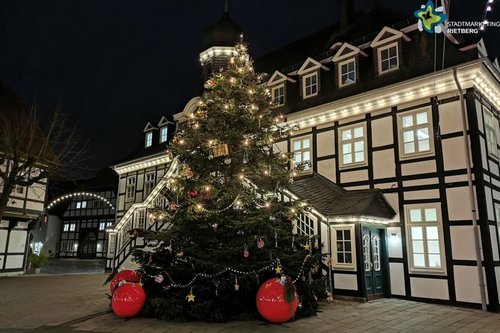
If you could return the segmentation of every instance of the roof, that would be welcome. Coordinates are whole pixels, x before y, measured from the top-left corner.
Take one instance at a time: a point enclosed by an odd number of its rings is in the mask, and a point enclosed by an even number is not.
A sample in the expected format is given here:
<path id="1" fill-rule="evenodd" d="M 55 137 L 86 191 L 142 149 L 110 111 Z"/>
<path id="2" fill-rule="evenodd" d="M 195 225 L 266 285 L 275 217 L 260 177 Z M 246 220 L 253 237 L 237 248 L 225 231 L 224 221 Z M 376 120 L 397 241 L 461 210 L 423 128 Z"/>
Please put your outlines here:
<path id="1" fill-rule="evenodd" d="M 239 40 L 243 30 L 240 26 L 233 22 L 229 15 L 229 14 L 226 10 L 220 19 L 216 23 L 211 26 L 205 31 L 203 43 L 204 49 L 207 49 L 213 46 L 234 46 Z"/>
<path id="2" fill-rule="evenodd" d="M 315 209 L 327 218 L 333 217 L 352 216 L 366 216 L 387 219 L 392 219 L 396 214 L 379 189 L 358 190 L 348 191 L 321 175 L 314 173 L 312 176 L 299 179 L 289 186 L 289 190 L 301 200 L 305 200 Z"/>

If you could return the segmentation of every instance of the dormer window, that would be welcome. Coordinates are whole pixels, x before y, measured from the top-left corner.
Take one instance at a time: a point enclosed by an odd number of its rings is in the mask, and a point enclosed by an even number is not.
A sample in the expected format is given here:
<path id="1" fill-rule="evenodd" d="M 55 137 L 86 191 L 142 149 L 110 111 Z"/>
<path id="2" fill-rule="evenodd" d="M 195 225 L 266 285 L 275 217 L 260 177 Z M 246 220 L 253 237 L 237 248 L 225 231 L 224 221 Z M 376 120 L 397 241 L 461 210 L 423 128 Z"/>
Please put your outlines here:
<path id="1" fill-rule="evenodd" d="M 274 105 L 275 106 L 283 106 L 285 103 L 285 89 L 284 84 L 283 84 L 272 88 L 272 97 Z"/>
<path id="2" fill-rule="evenodd" d="M 160 143 L 164 143 L 167 142 L 168 134 L 168 128 L 167 126 L 160 128 Z"/>
<path id="3" fill-rule="evenodd" d="M 379 70 L 380 74 L 390 71 L 395 70 L 399 68 L 399 60 L 398 43 L 396 42 L 383 47 L 378 48 Z"/>
<path id="4" fill-rule="evenodd" d="M 153 133 L 150 131 L 145 134 L 145 148 L 151 147 L 152 145 L 153 137 Z"/>
<path id="5" fill-rule="evenodd" d="M 342 87 L 356 82 L 356 60 L 354 59 L 350 59 L 345 61 L 338 64 L 339 80 L 339 86 Z"/>
<path id="6" fill-rule="evenodd" d="M 318 73 L 314 72 L 303 77 L 303 97 L 306 98 L 314 96 L 318 94 Z"/>

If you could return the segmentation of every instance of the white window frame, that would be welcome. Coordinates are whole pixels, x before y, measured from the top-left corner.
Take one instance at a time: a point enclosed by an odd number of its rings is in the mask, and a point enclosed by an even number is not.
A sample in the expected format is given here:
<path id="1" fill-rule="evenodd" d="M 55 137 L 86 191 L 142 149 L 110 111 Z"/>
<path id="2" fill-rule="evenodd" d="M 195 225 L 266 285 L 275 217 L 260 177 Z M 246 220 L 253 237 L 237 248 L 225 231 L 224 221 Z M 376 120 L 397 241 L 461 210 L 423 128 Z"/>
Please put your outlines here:
<path id="1" fill-rule="evenodd" d="M 401 160 L 409 159 L 422 156 L 433 155 L 434 153 L 434 138 L 432 113 L 430 108 L 425 109 L 421 109 L 404 112 L 398 115 L 398 127 L 399 149 L 399 154 Z M 429 135 L 429 150 L 419 151 L 420 144 L 417 135 L 418 135 L 417 131 L 423 128 L 427 128 Z M 415 152 L 409 153 L 405 153 L 404 140 L 404 131 L 410 131 L 410 129 L 413 133 L 415 148 Z M 416 124 L 417 115 L 424 112 L 428 113 L 427 114 L 427 123 L 423 124 Z M 408 127 L 403 128 L 403 117 L 409 116 L 410 114 L 412 118 L 413 125 Z"/>
<path id="2" fill-rule="evenodd" d="M 406 243 L 407 241 L 409 268 L 410 273 L 441 274 L 446 274 L 446 263 L 443 230 L 441 207 L 440 203 L 429 203 L 427 204 L 419 204 L 405 205 Z M 427 237 L 427 227 L 437 227 L 438 233 L 439 254 L 440 258 L 441 267 L 437 268 L 430 267 L 428 262 L 429 256 L 428 244 L 429 240 Z M 412 227 L 421 227 L 422 229 L 423 253 L 426 264 L 424 267 L 415 267 L 414 260 Z M 437 221 L 425 221 L 425 209 L 436 209 L 436 213 Z M 411 221 L 411 210 L 421 210 L 421 216 L 423 221 L 419 222 L 415 222 Z"/>
<path id="3" fill-rule="evenodd" d="M 135 199 L 136 183 L 136 176 L 131 176 L 126 178 L 126 187 L 125 200 L 129 202 L 134 200 Z"/>
<path id="4" fill-rule="evenodd" d="M 307 74 L 302 77 L 303 99 L 304 99 L 318 95 L 319 89 L 319 73 L 316 71 L 314 71 L 313 73 Z M 316 76 L 316 82 L 315 87 L 316 85 L 316 90 L 315 92 L 310 94 L 306 94 L 308 85 L 307 84 L 307 79 L 314 77 L 312 76 Z M 313 84 L 310 85 L 312 91 Z"/>
<path id="5" fill-rule="evenodd" d="M 153 137 L 153 133 L 152 131 L 148 131 L 147 133 L 146 131 L 145 138 L 145 148 L 151 147 L 152 145 Z"/>
<path id="6" fill-rule="evenodd" d="M 332 257 L 332 264 L 333 268 L 338 269 L 343 269 L 356 270 L 356 252 L 355 229 L 355 224 L 346 224 L 344 225 L 331 225 L 331 237 L 332 245 L 331 243 Z M 346 230 L 350 231 L 351 237 L 350 241 L 351 249 L 351 263 L 346 263 L 338 262 L 337 253 L 338 255 L 337 248 L 337 232 L 338 230 L 346 231 Z"/>
<path id="7" fill-rule="evenodd" d="M 357 73 L 356 62 L 356 58 L 352 58 L 345 61 L 341 62 L 338 63 L 338 77 L 339 87 L 342 87 L 357 83 Z M 354 63 L 354 81 L 349 83 L 343 83 L 342 76 L 343 78 L 344 73 L 342 71 L 343 66 L 347 66 L 347 70 L 350 63 Z M 351 73 L 351 71 L 348 71 L 344 74 L 347 74 Z"/>
<path id="8" fill-rule="evenodd" d="M 160 128 L 160 143 L 164 143 L 167 142 L 168 138 L 168 127 L 166 126 Z"/>
<path id="9" fill-rule="evenodd" d="M 496 129 L 497 127 L 495 123 L 496 119 L 490 111 L 484 110 L 484 131 L 486 142 L 488 154 L 498 159 L 499 155 L 498 148 L 497 133 Z"/>
<path id="10" fill-rule="evenodd" d="M 317 220 L 312 215 L 304 213 L 298 214 L 294 222 L 296 228 L 296 231 L 298 234 L 311 237 L 317 234 L 316 226 L 316 222 Z"/>
<path id="11" fill-rule="evenodd" d="M 378 66 L 378 74 L 382 74 L 400 69 L 399 45 L 398 42 L 396 42 L 377 48 L 377 54 L 378 62 L 377 60 Z M 382 52 L 390 49 L 395 47 L 396 49 L 396 57 L 397 65 L 395 68 L 391 68 L 384 70 L 383 71 L 382 64 L 383 61 L 382 56 Z M 385 60 L 390 62 L 390 57 Z"/>
<path id="12" fill-rule="evenodd" d="M 145 173 L 144 178 L 144 193 L 143 197 L 145 198 L 151 193 L 154 188 L 155 184 L 155 171 L 151 171 L 153 172 L 149 172 Z M 152 176 L 152 178 L 149 177 Z"/>
<path id="13" fill-rule="evenodd" d="M 362 123 L 344 127 L 340 127 L 338 136 L 339 140 L 339 152 L 340 168 L 348 168 L 367 165 L 367 139 L 366 124 Z M 355 143 L 363 141 L 363 161 L 355 162 Z M 344 145 L 350 145 L 352 159 L 352 163 L 345 163 L 344 158 Z M 363 136 L 358 138 L 354 138 L 354 130 L 362 127 L 363 131 Z M 343 132 L 350 130 L 351 132 L 351 139 L 343 140 Z"/>
<path id="14" fill-rule="evenodd" d="M 280 84 L 271 88 L 273 104 L 274 104 L 274 107 L 277 107 L 285 105 L 285 86 L 284 84 Z M 282 94 L 278 95 L 276 95 L 276 92 L 280 92 L 278 91 L 282 90 Z M 277 100 L 281 100 L 282 97 L 282 104 L 281 102 L 277 102 Z"/>
<path id="15" fill-rule="evenodd" d="M 291 140 L 291 151 L 293 152 L 294 156 L 292 162 L 291 160 L 292 166 L 291 164 L 292 169 L 296 169 L 296 159 L 295 161 L 296 156 L 295 156 L 298 151 L 302 157 L 306 151 L 307 153 L 308 151 L 310 157 L 308 161 L 310 162 L 310 167 L 306 165 L 302 171 L 305 174 L 312 173 L 313 168 L 312 165 L 313 159 L 312 140 L 312 136 L 310 135 L 306 135 L 308 136 L 303 136 L 295 138 Z M 305 140 L 309 140 L 309 147 L 305 148 L 303 148 L 304 142 Z M 296 151 L 294 147 L 296 142 L 300 142 L 300 148 Z M 300 163 L 301 163 L 305 162 L 301 156 Z"/>

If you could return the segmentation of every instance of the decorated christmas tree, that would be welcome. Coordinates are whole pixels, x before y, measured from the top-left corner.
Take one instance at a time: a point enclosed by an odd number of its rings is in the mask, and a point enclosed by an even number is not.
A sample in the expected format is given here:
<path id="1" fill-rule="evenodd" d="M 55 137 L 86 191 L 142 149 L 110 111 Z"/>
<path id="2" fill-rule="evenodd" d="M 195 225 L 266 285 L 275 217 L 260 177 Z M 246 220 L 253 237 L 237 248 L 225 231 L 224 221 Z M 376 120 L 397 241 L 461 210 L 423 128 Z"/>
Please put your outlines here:
<path id="1" fill-rule="evenodd" d="M 205 84 L 206 89 L 196 110 L 187 116 L 187 121 L 181 125 L 168 151 L 179 168 L 178 174 L 170 179 L 168 189 L 163 192 L 170 200 L 168 207 L 158 207 L 148 213 L 149 222 L 162 222 L 166 227 L 160 231 L 134 230 L 132 235 L 144 237 L 147 247 L 143 250 L 136 250 L 134 254 L 147 298 L 143 313 L 147 316 L 172 319 L 220 321 L 257 317 L 256 295 L 260 286 L 270 278 L 276 278 L 285 288 L 284 297 L 292 309 L 294 298 L 298 300 L 298 309 L 294 316 L 307 316 L 316 314 L 317 298 L 325 286 L 318 277 L 320 250 L 317 240 L 294 232 L 294 218 L 308 208 L 306 203 L 285 198 L 286 188 L 300 172 L 300 165 L 291 167 L 292 155 L 278 150 L 275 143 L 289 135 L 285 117 L 275 112 L 269 91 L 263 82 L 263 76 L 255 73 L 244 42 L 235 45 L 235 53 L 229 60 L 227 68 L 214 74 Z"/>

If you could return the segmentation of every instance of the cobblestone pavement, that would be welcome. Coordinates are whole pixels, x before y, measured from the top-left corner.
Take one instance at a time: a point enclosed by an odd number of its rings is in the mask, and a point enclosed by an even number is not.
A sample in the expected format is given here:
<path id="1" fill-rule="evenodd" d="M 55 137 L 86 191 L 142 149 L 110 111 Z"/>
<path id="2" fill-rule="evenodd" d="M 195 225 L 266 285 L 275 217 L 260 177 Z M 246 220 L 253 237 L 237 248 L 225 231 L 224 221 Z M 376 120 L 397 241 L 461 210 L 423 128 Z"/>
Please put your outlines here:
<path id="1" fill-rule="evenodd" d="M 176 333 L 199 332 L 227 333 L 236 332 L 316 332 L 440 332 L 500 332 L 500 314 L 484 313 L 478 310 L 437 305 L 392 299 L 385 299 L 364 303 L 340 301 L 322 305 L 317 316 L 279 325 L 273 325 L 262 321 L 232 322 L 224 324 L 198 323 L 179 323 L 141 318 L 119 319 L 110 312 L 106 295 L 107 287 L 101 286 L 107 275 L 96 274 L 92 275 L 40 276 L 0 278 L 0 332 L 54 333 L 79 332 L 108 332 L 133 333 L 172 332 Z"/>

